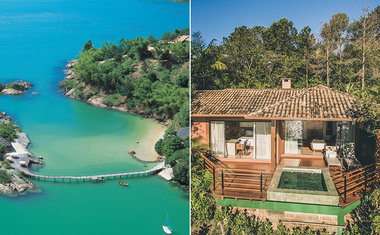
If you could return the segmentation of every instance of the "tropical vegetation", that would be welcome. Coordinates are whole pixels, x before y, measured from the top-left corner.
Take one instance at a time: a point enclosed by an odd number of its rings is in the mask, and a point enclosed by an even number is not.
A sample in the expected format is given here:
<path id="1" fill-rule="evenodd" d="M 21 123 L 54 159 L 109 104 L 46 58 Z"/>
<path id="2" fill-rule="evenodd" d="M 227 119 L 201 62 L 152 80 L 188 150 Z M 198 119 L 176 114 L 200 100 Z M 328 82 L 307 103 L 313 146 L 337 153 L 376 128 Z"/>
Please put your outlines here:
<path id="1" fill-rule="evenodd" d="M 165 132 L 164 136 L 155 144 L 155 148 L 156 152 L 165 157 L 165 164 L 168 164 L 173 167 L 173 176 L 174 176 L 173 180 L 179 183 L 179 184 L 187 187 L 189 184 L 189 162 L 188 158 L 189 154 L 189 138 L 182 139 L 176 135 L 176 130 L 172 124 Z"/>
<path id="2" fill-rule="evenodd" d="M 146 38 L 138 37 L 134 39 L 121 39 L 118 45 L 110 42 L 102 44 L 100 48 L 95 48 L 90 40 L 85 44 L 73 69 L 75 76 L 64 81 L 63 86 L 68 90 L 72 90 L 74 96 L 85 100 L 102 97 L 104 104 L 110 107 L 121 107 L 140 114 L 155 117 L 161 120 L 176 120 L 176 126 L 184 126 L 189 117 L 180 112 L 181 108 L 185 110 L 188 104 L 189 70 L 189 42 L 176 41 L 177 37 L 189 33 L 187 29 L 180 30 L 176 29 L 173 33 L 166 32 L 160 39 L 155 39 L 152 35 Z"/>
<path id="3" fill-rule="evenodd" d="M 194 33 L 192 39 L 192 80 L 192 90 L 239 88 L 281 88 L 281 78 L 291 78 L 293 88 L 307 88 L 321 84 L 356 96 L 358 110 L 355 114 L 359 122 L 364 122 L 367 132 L 373 135 L 380 133 L 380 6 L 378 6 L 370 12 L 368 7 L 364 8 L 361 17 L 356 20 L 350 20 L 344 12 L 333 15 L 329 21 L 324 23 L 319 35 L 314 35 L 310 27 L 306 26 L 299 31 L 294 27 L 293 22 L 285 18 L 278 20 L 268 27 L 258 26 L 251 27 L 244 26 L 238 27 L 219 44 L 214 39 L 208 44 L 204 41 L 200 32 Z M 199 143 L 199 139 L 193 139 L 191 150 L 191 226 L 194 234 L 326 234 L 326 231 L 313 231 L 308 228 L 304 229 L 298 228 L 290 230 L 281 224 L 275 229 L 268 220 L 259 220 L 240 209 L 229 207 L 222 207 L 217 204 L 214 195 L 210 189 L 212 182 L 212 176 L 209 171 L 203 169 L 199 152 L 208 148 Z M 344 234 L 379 234 L 380 220 L 379 207 L 380 203 L 379 190 L 374 190 L 368 201 L 354 210 L 351 224 L 347 224 Z"/>
<path id="4" fill-rule="evenodd" d="M 0 137 L 1 137 L 9 141 L 11 141 L 17 138 L 17 132 L 20 131 L 21 131 L 21 129 L 15 125 L 11 123 L 3 123 L 1 124 L 0 125 Z"/>
<path id="5" fill-rule="evenodd" d="M 230 206 L 224 207 L 218 205 L 214 196 L 210 188 L 212 184 L 212 174 L 207 170 L 203 169 L 202 159 L 199 153 L 208 149 L 208 146 L 204 145 L 199 142 L 199 138 L 192 139 L 191 152 L 191 218 L 191 226 L 193 234 L 255 234 L 262 235 L 319 234 L 330 234 L 325 230 L 313 230 L 308 227 L 303 228 L 297 227 L 290 229 L 286 227 L 281 223 L 275 228 L 269 220 L 262 220 L 248 213 L 247 210 Z M 380 190 L 376 189 L 369 197 L 367 201 L 351 212 L 351 219 L 346 222 L 346 227 L 343 234 L 351 235 L 372 234 L 380 234 Z"/>
<path id="6" fill-rule="evenodd" d="M 270 27 L 256 26 L 250 28 L 246 26 L 238 27 L 219 44 L 214 40 L 206 44 L 200 32 L 193 33 L 192 54 L 192 89 L 259 88 L 273 88 L 280 87 L 281 78 L 292 78 L 292 87 L 305 88 L 320 84 L 353 94 L 359 97 L 358 105 L 360 109 L 357 115 L 360 121 L 367 121 L 367 131 L 374 133 L 380 133 L 379 121 L 380 117 L 379 101 L 380 93 L 380 28 L 380 5 L 370 12 L 368 7 L 365 7 L 359 19 L 350 21 L 349 16 L 343 12 L 333 15 L 329 21 L 324 23 L 319 35 L 314 35 L 310 27 L 306 26 L 299 31 L 294 27 L 293 22 L 285 18 L 272 23 Z"/>
<path id="7" fill-rule="evenodd" d="M 189 29 L 176 29 L 173 33 L 165 32 L 160 39 L 155 39 L 152 35 L 146 38 L 138 37 L 134 39 L 121 39 L 119 44 L 109 43 L 102 44 L 100 48 L 95 48 L 90 40 L 85 44 L 73 69 L 75 76 L 64 81 L 63 86 L 67 91 L 71 90 L 75 96 L 85 100 L 91 99 L 102 98 L 104 104 L 110 107 L 121 107 L 129 111 L 158 119 L 162 121 L 167 121 L 172 124 L 166 131 L 164 137 L 156 143 L 155 148 L 158 153 L 166 158 L 166 164 L 173 166 L 174 181 L 187 187 L 189 183 L 189 169 L 188 165 L 189 147 L 189 139 L 182 139 L 176 135 L 176 129 L 187 127 L 189 123 L 189 43 L 185 41 L 178 41 L 179 36 L 189 35 Z"/>

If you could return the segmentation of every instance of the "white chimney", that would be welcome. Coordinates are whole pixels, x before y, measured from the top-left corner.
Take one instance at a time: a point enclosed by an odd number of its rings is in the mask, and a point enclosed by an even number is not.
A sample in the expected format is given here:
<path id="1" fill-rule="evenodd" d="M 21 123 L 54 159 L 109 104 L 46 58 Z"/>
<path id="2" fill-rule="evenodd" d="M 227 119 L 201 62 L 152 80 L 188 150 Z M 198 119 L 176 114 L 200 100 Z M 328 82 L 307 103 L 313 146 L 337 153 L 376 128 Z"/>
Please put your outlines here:
<path id="1" fill-rule="evenodd" d="M 281 79 L 282 81 L 282 89 L 291 89 L 291 78 L 283 78 Z"/>

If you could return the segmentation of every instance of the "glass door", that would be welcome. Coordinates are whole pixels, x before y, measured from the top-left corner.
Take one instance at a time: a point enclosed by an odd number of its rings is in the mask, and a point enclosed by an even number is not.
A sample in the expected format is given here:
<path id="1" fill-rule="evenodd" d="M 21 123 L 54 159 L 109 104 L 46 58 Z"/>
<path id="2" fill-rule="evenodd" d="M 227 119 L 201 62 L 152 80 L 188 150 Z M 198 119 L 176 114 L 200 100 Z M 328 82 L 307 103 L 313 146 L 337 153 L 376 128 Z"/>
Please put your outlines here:
<path id="1" fill-rule="evenodd" d="M 222 121 L 211 121 L 211 150 L 218 156 L 224 157 L 225 155 L 225 123 Z"/>
<path id="2" fill-rule="evenodd" d="M 271 135 L 270 122 L 257 122 L 255 123 L 256 141 L 256 158 L 261 159 L 271 159 Z"/>

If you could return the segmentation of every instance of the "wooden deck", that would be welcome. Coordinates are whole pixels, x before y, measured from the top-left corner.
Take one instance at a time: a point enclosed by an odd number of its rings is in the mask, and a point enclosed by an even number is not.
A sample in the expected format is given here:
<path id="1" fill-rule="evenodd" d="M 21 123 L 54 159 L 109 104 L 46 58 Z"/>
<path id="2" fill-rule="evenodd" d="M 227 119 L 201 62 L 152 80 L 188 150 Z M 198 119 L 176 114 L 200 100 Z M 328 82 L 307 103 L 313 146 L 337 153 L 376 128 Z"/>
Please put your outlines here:
<path id="1" fill-rule="evenodd" d="M 208 169 L 213 175 L 213 185 L 210 187 L 217 197 L 223 198 L 227 198 L 255 200 L 259 200 L 266 201 L 266 194 L 273 174 L 270 170 L 270 163 L 250 161 L 222 161 L 215 158 L 209 158 L 202 154 L 201 155 L 204 160 L 204 169 Z"/>
<path id="2" fill-rule="evenodd" d="M 375 164 L 375 163 L 350 171 L 346 171 L 338 167 L 329 167 L 330 174 L 333 181 L 338 192 L 339 196 L 339 205 L 343 208 L 348 206 L 360 199 L 364 196 L 372 192 L 374 188 L 379 187 L 380 163 Z"/>
<path id="3" fill-rule="evenodd" d="M 286 166 L 294 166 L 313 167 L 326 167 L 326 166 L 323 155 L 321 154 L 316 154 L 314 155 L 283 155 L 280 159 L 279 165 Z"/>
<path id="4" fill-rule="evenodd" d="M 227 198 L 255 200 L 260 200 L 265 201 L 267 197 L 267 191 L 274 173 L 270 171 L 270 163 L 248 160 L 231 161 L 231 160 L 226 161 L 211 157 L 206 154 L 200 154 L 203 159 L 203 168 L 209 170 L 213 175 L 213 183 L 211 189 L 217 197 L 223 198 Z M 339 205 L 343 208 L 348 206 L 360 199 L 365 195 L 369 194 L 376 187 L 380 187 L 380 163 L 365 166 L 361 168 L 348 172 L 338 167 L 329 167 L 330 174 L 339 195 Z M 280 164 L 286 165 L 286 161 L 291 162 L 296 159 L 300 167 L 301 166 L 326 167 L 323 157 L 319 156 L 286 156 L 281 159 Z"/>

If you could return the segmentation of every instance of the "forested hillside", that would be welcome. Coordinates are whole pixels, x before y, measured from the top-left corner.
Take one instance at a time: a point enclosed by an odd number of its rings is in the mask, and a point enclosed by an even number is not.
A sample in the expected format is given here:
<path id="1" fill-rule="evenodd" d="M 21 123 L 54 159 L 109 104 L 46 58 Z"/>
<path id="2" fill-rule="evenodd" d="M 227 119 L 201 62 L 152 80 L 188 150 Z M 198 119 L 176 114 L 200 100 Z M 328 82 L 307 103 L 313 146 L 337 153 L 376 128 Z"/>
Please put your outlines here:
<path id="1" fill-rule="evenodd" d="M 379 106 L 373 103 L 380 103 L 380 5 L 373 10 L 364 7 L 360 19 L 354 20 L 344 13 L 338 13 L 332 16 L 329 21 L 324 23 L 319 33 L 314 36 L 310 27 L 306 26 L 299 31 L 294 26 L 292 21 L 284 18 L 272 23 L 271 27 L 255 26 L 251 28 L 244 26 L 238 27 L 219 44 L 214 40 L 207 44 L 203 40 L 200 32 L 194 33 L 192 40 L 192 89 L 200 90 L 206 89 L 245 88 L 280 88 L 281 78 L 291 78 L 293 87 L 306 88 L 321 84 L 358 96 L 360 111 L 358 115 L 359 121 L 368 121 L 367 126 L 368 131 L 380 133 L 379 123 L 380 115 Z"/>
<path id="2" fill-rule="evenodd" d="M 379 41 L 380 7 L 378 6 L 372 12 L 364 11 L 362 17 L 357 21 L 350 23 L 348 14 L 340 13 L 333 15 L 329 21 L 324 23 L 320 35 L 311 34 L 311 29 L 306 25 L 299 33 L 290 20 L 283 18 L 266 28 L 262 26 L 255 26 L 251 28 L 244 26 L 237 28 L 218 45 L 214 40 L 207 45 L 203 40 L 200 32 L 193 34 L 192 57 L 192 81 L 194 89 L 219 89 L 235 87 L 239 88 L 255 88 L 278 87 L 283 77 L 293 78 L 293 86 L 298 87 L 307 87 L 322 84 L 348 91 L 356 87 L 368 88 L 379 87 L 380 49 Z"/>
<path id="3" fill-rule="evenodd" d="M 181 35 L 188 35 L 188 29 L 176 30 L 172 33 L 167 32 L 159 40 L 151 36 L 147 38 L 138 37 L 134 39 L 122 39 L 119 44 L 109 43 L 102 44 L 100 48 L 95 48 L 90 40 L 85 44 L 73 67 L 71 74 L 62 84 L 67 95 L 98 104 L 103 104 L 109 107 L 116 107 L 161 120 L 174 120 L 177 126 L 186 126 L 188 121 L 188 96 L 189 74 L 189 43 L 184 40 L 180 41 Z"/>

